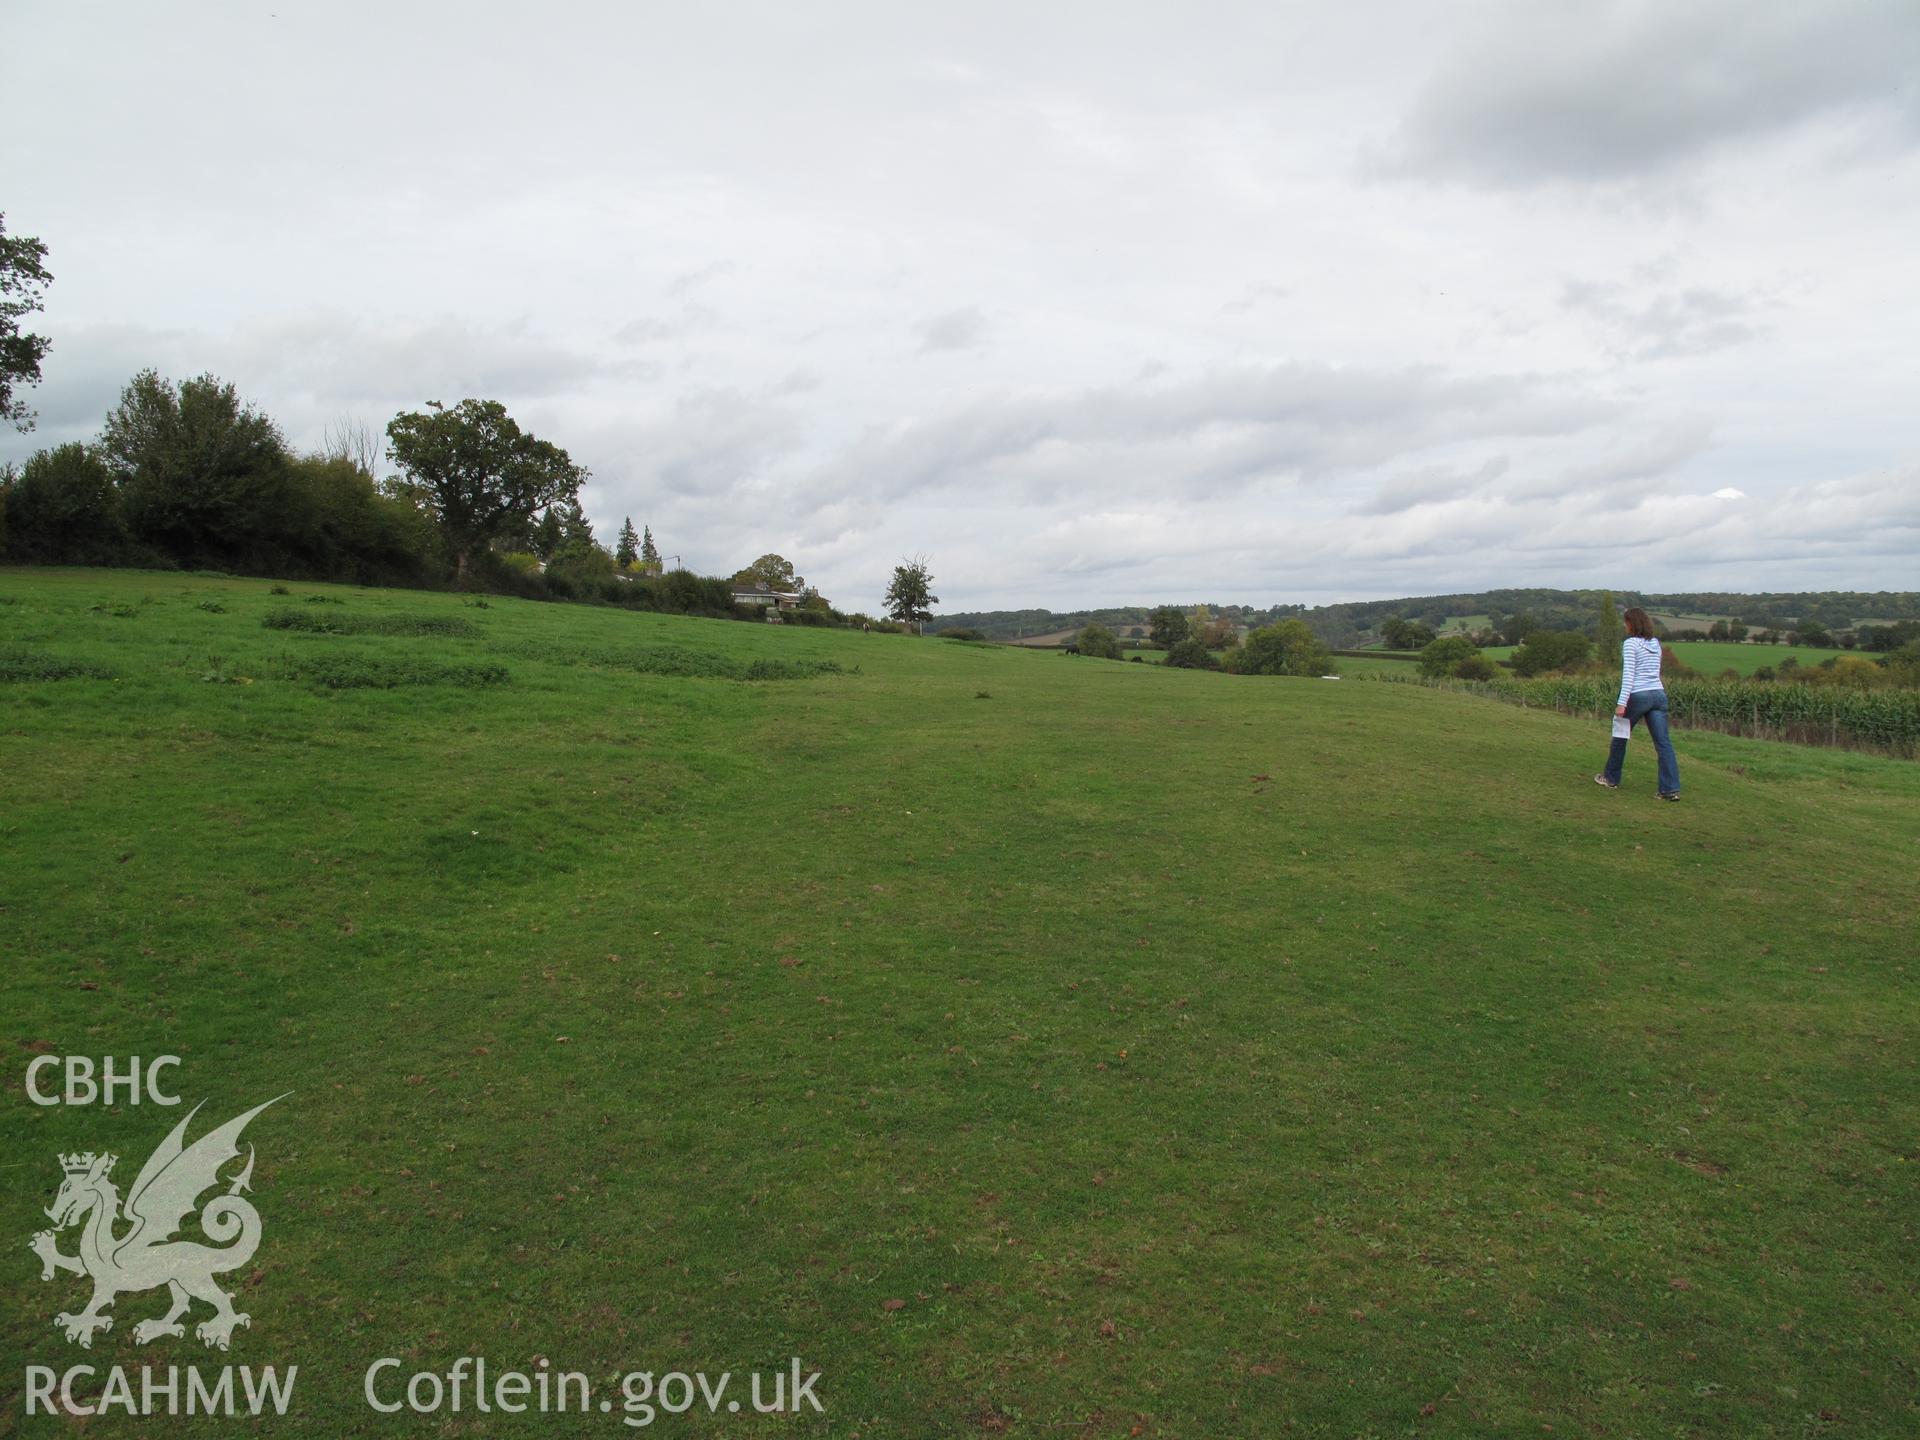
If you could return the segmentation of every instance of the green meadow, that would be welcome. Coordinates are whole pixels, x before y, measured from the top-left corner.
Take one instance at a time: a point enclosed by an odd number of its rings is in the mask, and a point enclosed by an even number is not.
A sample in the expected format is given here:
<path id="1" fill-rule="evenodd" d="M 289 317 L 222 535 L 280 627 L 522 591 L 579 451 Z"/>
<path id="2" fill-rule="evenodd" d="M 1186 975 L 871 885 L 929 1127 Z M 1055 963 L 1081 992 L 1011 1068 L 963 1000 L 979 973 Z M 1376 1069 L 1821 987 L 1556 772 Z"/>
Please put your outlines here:
<path id="1" fill-rule="evenodd" d="M 1857 654 L 1870 658 L 1874 652 L 1781 645 L 1767 645 L 1727 642 L 1703 642 L 1682 641 L 1669 644 L 1669 651 L 1704 676 L 1715 677 L 1730 669 L 1743 677 L 1750 677 L 1761 668 L 1778 666 L 1791 656 L 1801 667 L 1812 668 L 1839 655 Z M 1484 653 L 1497 660 L 1510 659 L 1516 647 L 1486 647 Z M 1617 678 L 1618 654 L 1607 658 L 1615 665 Z"/>
<path id="2" fill-rule="evenodd" d="M 274 1435 L 616 1436 L 622 1415 L 375 1414 L 361 1396 L 373 1360 L 444 1374 L 458 1357 L 580 1371 L 609 1396 L 627 1371 L 817 1370 L 823 1415 L 660 1414 L 652 1434 L 919 1436 L 1908 1436 L 1920 1428 L 1920 1018 L 1914 896 L 1920 765 L 1679 731 L 1685 801 L 1657 802 L 1650 749 L 1636 741 L 1619 793 L 1592 785 L 1607 739 L 1599 725 L 1414 686 L 1233 677 L 1001 647 L 430 594 L 160 573 L 2 570 L 0 580 L 0 944 L 9 1053 L 0 1193 L 0 1387 L 21 1433 L 195 1435 L 219 1428 L 190 1418 L 24 1419 L 25 1366 L 299 1365 L 293 1406 L 246 1429 Z M 128 1292 L 89 1352 L 52 1324 L 87 1298 L 77 1276 L 44 1282 L 28 1244 L 61 1182 L 60 1152 L 114 1150 L 129 1177 L 187 1108 L 32 1106 L 24 1069 L 40 1054 L 182 1057 L 169 1082 L 209 1126 L 287 1091 L 246 1130 L 264 1236 L 235 1302 L 253 1317 L 225 1353 L 131 1334 L 166 1298 Z"/>

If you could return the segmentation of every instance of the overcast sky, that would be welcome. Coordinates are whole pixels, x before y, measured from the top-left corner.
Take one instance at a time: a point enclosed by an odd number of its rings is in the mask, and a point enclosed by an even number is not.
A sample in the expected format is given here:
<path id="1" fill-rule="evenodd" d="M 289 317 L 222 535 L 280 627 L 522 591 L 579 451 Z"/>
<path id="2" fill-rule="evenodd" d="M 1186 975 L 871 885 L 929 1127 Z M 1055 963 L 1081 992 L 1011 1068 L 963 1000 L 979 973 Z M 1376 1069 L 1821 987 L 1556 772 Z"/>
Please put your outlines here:
<path id="1" fill-rule="evenodd" d="M 895 562 L 924 552 L 946 609 L 1348 599 L 1533 584 L 1672 590 L 1920 587 L 1920 8 L 1913 0 L 1729 0 L 1250 3 L 413 3 L 11 0 L 0 13 L 0 83 L 10 114 L 0 185 L 8 232 L 42 237 L 56 281 L 38 328 L 52 338 L 34 436 L 0 438 L 0 460 L 92 433 L 134 370 L 221 375 L 311 448 L 332 420 L 385 421 L 428 400 L 491 397 L 594 472 L 584 503 L 608 543 L 626 514 L 693 569 L 721 574 L 777 550 L 841 607 L 875 608 Z"/>

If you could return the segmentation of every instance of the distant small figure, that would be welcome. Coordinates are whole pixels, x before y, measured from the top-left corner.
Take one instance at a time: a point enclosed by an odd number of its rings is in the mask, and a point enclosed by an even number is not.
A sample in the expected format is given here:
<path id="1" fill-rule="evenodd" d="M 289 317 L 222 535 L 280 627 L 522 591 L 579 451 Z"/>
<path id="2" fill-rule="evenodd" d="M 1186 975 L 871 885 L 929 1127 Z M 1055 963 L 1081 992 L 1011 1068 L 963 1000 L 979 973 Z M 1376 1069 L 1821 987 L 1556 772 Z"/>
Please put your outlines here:
<path id="1" fill-rule="evenodd" d="M 1077 656 L 1081 653 L 1080 648 L 1077 644 L 1068 644 L 1063 647 L 1063 654 L 1066 656 Z"/>
<path id="2" fill-rule="evenodd" d="M 1680 800 L 1680 775 L 1668 728 L 1668 701 L 1661 679 L 1663 652 L 1647 613 L 1638 607 L 1628 609 L 1622 617 L 1628 633 L 1622 644 L 1622 682 L 1614 715 L 1627 721 L 1629 731 L 1633 722 L 1644 720 L 1657 752 L 1658 792 L 1664 801 Z M 1596 783 L 1612 790 L 1620 787 L 1628 742 L 1627 738 L 1613 738 L 1604 770 L 1594 777 Z"/>
<path id="3" fill-rule="evenodd" d="M 863 622 L 862 627 L 863 634 L 870 633 L 870 624 L 867 622 Z"/>

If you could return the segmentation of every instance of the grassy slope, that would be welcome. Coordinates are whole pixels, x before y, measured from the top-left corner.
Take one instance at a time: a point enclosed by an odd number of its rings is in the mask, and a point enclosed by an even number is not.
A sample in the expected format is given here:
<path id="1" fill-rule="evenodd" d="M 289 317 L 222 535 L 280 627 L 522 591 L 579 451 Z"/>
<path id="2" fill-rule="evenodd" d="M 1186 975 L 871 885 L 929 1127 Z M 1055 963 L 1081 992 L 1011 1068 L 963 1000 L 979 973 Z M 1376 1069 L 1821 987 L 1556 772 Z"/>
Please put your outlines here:
<path id="1" fill-rule="evenodd" d="M 166 576 L 0 572 L 0 647 L 24 641 L 112 665 L 122 679 L 8 686 L 0 695 L 0 944 L 10 1038 L 4 1233 L 24 1244 L 54 1188 L 56 1150 L 117 1147 L 132 1167 L 180 1112 L 32 1109 L 18 1091 L 26 1050 L 186 1056 L 179 1087 L 222 1117 L 289 1087 L 298 1093 L 252 1128 L 266 1237 L 231 1360 L 301 1364 L 300 1408 L 274 1434 L 611 1434 L 610 1421 L 456 1419 L 416 1430 L 363 1408 L 358 1376 L 377 1355 L 439 1370 L 464 1353 L 589 1371 L 817 1364 L 832 1434 L 1357 1435 L 1769 1435 L 1906 1433 L 1917 1423 L 1914 1225 L 1920 1097 L 1912 899 L 1920 766 L 1682 733 L 1687 802 L 1657 805 L 1644 747 L 1616 795 L 1590 784 L 1605 739 L 1588 724 L 1411 687 L 1243 679 L 917 640 L 346 590 L 343 611 L 461 614 L 485 630 L 475 641 L 267 633 L 265 583 Z M 511 687 L 319 694 L 272 677 L 276 657 L 311 650 L 501 659 Z M 48 1325 L 82 1296 L 19 1252 L 0 1273 L 0 1377 L 80 1357 Z M 574 663 L 656 645 L 838 660 L 861 673 L 750 686 Z M 132 1346 L 130 1324 L 161 1306 L 133 1295 L 89 1362 L 210 1361 L 197 1345 Z M 757 1433 L 750 1419 L 687 1420 L 676 1433 Z M 210 653 L 256 684 L 200 684 Z M 131 619 L 86 607 L 149 596 Z"/>

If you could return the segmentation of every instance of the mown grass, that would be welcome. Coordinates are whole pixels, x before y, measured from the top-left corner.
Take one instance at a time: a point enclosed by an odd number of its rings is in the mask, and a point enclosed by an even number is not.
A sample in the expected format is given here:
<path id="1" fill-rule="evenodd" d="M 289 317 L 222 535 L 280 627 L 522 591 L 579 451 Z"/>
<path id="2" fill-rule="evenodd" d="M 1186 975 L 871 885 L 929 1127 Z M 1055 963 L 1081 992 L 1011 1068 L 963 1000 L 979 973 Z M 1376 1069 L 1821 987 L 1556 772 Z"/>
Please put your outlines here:
<path id="1" fill-rule="evenodd" d="M 1239 678 L 984 647 L 553 606 L 339 589 L 337 614 L 465 616 L 476 637 L 271 632 L 266 583 L 120 573 L 0 571 L 0 648 L 98 666 L 119 678 L 26 680 L 0 688 L 0 952 L 15 1061 L 7 1074 L 0 1384 L 32 1364 L 299 1363 L 297 1409 L 268 1434 L 612 1435 L 619 1417 L 376 1417 L 359 1397 L 372 1358 L 442 1371 L 459 1355 L 588 1371 L 818 1366 L 826 1417 L 780 1431 L 878 1436 L 1900 1435 L 1915 1429 L 1920 1030 L 1912 902 L 1920 766 L 1710 735 L 1679 735 L 1687 801 L 1661 806 L 1642 750 L 1617 794 L 1591 784 L 1604 744 L 1592 724 L 1413 687 Z M 162 1301 L 124 1296 L 117 1328 L 83 1356 L 50 1323 L 84 1296 L 71 1276 L 43 1286 L 25 1245 L 59 1181 L 56 1151 L 117 1148 L 134 1167 L 180 1111 L 35 1109 L 19 1088 L 31 1052 L 184 1056 L 178 1088 L 217 1119 L 292 1088 L 249 1132 L 266 1231 L 231 1356 L 127 1333 Z M 404 665 L 501 665 L 510 684 L 330 690 L 289 678 L 288 660 L 342 653 Z M 667 674 L 606 659 L 669 652 L 714 657 L 719 674 Z M 762 1434 L 769 1421 L 661 1417 L 670 1434 Z M 736 678 L 759 662 L 823 668 L 769 685 Z"/>

